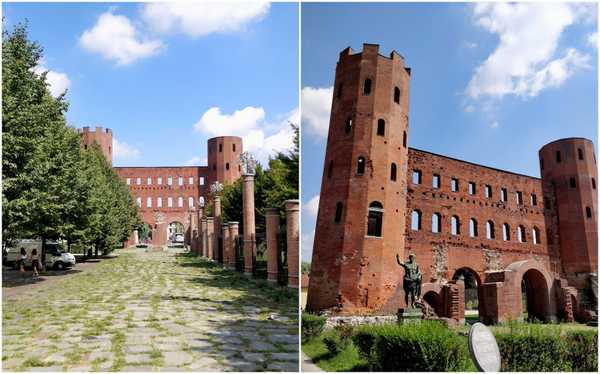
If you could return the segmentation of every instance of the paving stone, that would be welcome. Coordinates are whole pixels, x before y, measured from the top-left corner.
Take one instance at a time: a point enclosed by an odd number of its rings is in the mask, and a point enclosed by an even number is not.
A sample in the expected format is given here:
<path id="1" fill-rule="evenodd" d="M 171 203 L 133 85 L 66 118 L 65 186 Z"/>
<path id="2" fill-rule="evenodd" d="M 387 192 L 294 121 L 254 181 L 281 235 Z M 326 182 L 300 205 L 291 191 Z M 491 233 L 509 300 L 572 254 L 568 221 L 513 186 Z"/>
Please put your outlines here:
<path id="1" fill-rule="evenodd" d="M 32 372 L 62 372 L 63 370 L 62 366 L 50 366 L 46 367 L 31 367 L 27 369 L 27 371 Z"/>
<path id="2" fill-rule="evenodd" d="M 124 349 L 125 353 L 135 354 L 138 353 L 142 353 L 151 351 L 151 346 L 147 345 L 126 345 Z"/>
<path id="3" fill-rule="evenodd" d="M 297 362 L 271 362 L 268 366 L 268 370 L 271 371 L 277 371 L 294 372 L 298 372 L 299 370 L 299 366 Z"/>
<path id="4" fill-rule="evenodd" d="M 297 362 L 299 358 L 298 353 L 281 353 L 277 352 L 279 353 L 272 353 L 271 356 L 272 361 L 273 360 L 286 361 L 295 361 Z"/>
<path id="5" fill-rule="evenodd" d="M 153 367 L 151 366 L 125 366 L 119 371 L 124 372 L 149 372 L 153 371 Z"/>
<path id="6" fill-rule="evenodd" d="M 187 352 L 181 351 L 177 351 L 173 352 L 163 352 L 163 361 L 166 366 L 180 366 L 185 365 L 193 361 L 193 356 Z"/>
<path id="7" fill-rule="evenodd" d="M 242 355 L 246 360 L 254 362 L 260 362 L 264 361 L 265 357 L 264 354 L 260 353 L 244 352 L 243 351 Z"/>

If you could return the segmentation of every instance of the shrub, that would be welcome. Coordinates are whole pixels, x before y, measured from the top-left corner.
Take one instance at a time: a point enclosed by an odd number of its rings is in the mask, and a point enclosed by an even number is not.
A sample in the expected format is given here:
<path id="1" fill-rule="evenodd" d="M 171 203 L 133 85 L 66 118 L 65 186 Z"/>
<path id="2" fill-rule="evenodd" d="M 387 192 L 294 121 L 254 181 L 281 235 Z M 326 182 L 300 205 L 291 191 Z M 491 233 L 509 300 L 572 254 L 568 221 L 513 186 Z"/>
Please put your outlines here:
<path id="1" fill-rule="evenodd" d="M 549 325 L 515 324 L 511 324 L 509 332 L 497 332 L 495 335 L 500 351 L 502 359 L 501 364 L 501 371 L 571 371 L 571 365 L 570 361 L 567 357 L 568 350 L 560 329 Z"/>
<path id="2" fill-rule="evenodd" d="M 325 337 L 323 338 L 323 342 L 330 353 L 334 355 L 340 352 L 346 348 L 351 342 L 352 337 L 354 328 L 348 324 L 340 324 L 336 326 L 335 325 L 334 329 L 326 333 Z"/>
<path id="3" fill-rule="evenodd" d="M 565 339 L 568 349 L 568 360 L 572 365 L 572 370 L 575 371 L 598 372 L 598 359 L 597 355 L 598 349 L 598 336 L 597 331 L 571 331 L 566 334 Z"/>
<path id="4" fill-rule="evenodd" d="M 323 331 L 326 321 L 326 317 L 313 314 L 304 312 L 306 313 L 302 313 L 301 326 L 302 340 L 309 340 L 314 338 L 320 335 Z"/>
<path id="5" fill-rule="evenodd" d="M 367 360 L 371 370 L 386 371 L 463 371 L 473 369 L 469 356 L 466 339 L 458 335 L 441 323 L 436 321 L 423 321 L 418 323 L 401 325 L 392 324 L 377 326 L 363 326 L 356 333 L 353 340 L 363 358 Z"/>

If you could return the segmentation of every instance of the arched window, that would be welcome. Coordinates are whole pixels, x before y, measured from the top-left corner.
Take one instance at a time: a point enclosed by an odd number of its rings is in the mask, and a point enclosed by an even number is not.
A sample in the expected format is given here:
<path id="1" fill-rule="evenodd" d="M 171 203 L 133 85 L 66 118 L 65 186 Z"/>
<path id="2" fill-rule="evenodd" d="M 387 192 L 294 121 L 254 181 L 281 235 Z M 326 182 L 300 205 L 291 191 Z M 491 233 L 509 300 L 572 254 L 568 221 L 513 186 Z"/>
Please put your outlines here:
<path id="1" fill-rule="evenodd" d="M 369 236 L 382 237 L 382 226 L 383 210 L 383 206 L 379 201 L 374 201 L 369 205 L 368 216 L 368 220 L 367 235 Z"/>
<path id="2" fill-rule="evenodd" d="M 506 241 L 510 241 L 510 226 L 506 223 L 504 223 L 503 226 L 503 240 Z"/>
<path id="3" fill-rule="evenodd" d="M 586 217 L 588 218 L 592 218 L 592 209 L 588 206 L 585 208 L 586 212 Z"/>
<path id="4" fill-rule="evenodd" d="M 183 197 L 178 197 L 178 207 L 183 207 Z"/>
<path id="5" fill-rule="evenodd" d="M 377 125 L 377 135 L 380 136 L 384 136 L 385 134 L 385 120 L 383 119 L 379 119 Z"/>
<path id="6" fill-rule="evenodd" d="M 407 134 L 405 130 L 403 133 L 403 147 L 406 148 L 407 144 Z"/>
<path id="7" fill-rule="evenodd" d="M 172 197 L 168 197 L 167 201 L 167 205 L 169 208 L 173 207 L 173 201 Z"/>
<path id="8" fill-rule="evenodd" d="M 451 219 L 451 234 L 454 235 L 460 235 L 460 221 L 458 217 L 456 216 L 452 216 Z"/>
<path id="9" fill-rule="evenodd" d="M 199 198 L 199 205 L 200 207 L 204 207 L 205 203 L 204 197 L 202 196 L 200 197 Z"/>
<path id="10" fill-rule="evenodd" d="M 413 210 L 411 216 L 411 229 L 414 231 L 419 231 L 421 228 L 421 212 L 418 210 Z"/>
<path id="11" fill-rule="evenodd" d="M 583 150 L 580 148 L 578 148 L 578 156 L 579 160 L 583 160 L 584 159 Z"/>
<path id="12" fill-rule="evenodd" d="M 194 199 L 193 197 L 189 197 L 188 200 L 188 206 L 189 208 L 193 208 L 194 204 Z"/>
<path id="13" fill-rule="evenodd" d="M 161 208 L 162 206 L 162 199 L 163 198 L 159 197 L 157 199 L 157 208 Z"/>
<path id="14" fill-rule="evenodd" d="M 562 152 L 558 151 L 556 153 L 556 162 L 559 163 L 561 162 L 561 153 Z"/>
<path id="15" fill-rule="evenodd" d="M 390 178 L 392 181 L 396 181 L 397 177 L 397 167 L 395 163 L 392 163 L 391 166 L 391 173 Z"/>
<path id="16" fill-rule="evenodd" d="M 345 126 L 345 132 L 348 133 L 352 130 L 352 125 L 353 123 L 352 118 L 347 118 Z"/>
<path id="17" fill-rule="evenodd" d="M 360 156 L 357 161 L 357 175 L 363 175 L 365 170 L 365 166 L 366 162 L 365 158 L 366 157 Z"/>
<path id="18" fill-rule="evenodd" d="M 490 220 L 489 219 L 486 223 L 486 235 L 487 239 L 494 239 L 495 237 L 494 227 L 494 223 Z"/>
<path id="19" fill-rule="evenodd" d="M 147 202 L 146 204 L 147 208 L 151 208 L 152 206 L 152 199 L 151 197 L 147 197 Z"/>
<path id="20" fill-rule="evenodd" d="M 394 90 L 394 102 L 399 104 L 400 102 L 400 89 L 397 87 L 395 87 Z"/>
<path id="21" fill-rule="evenodd" d="M 222 144 L 219 144 L 219 152 L 222 152 Z"/>
<path id="22" fill-rule="evenodd" d="M 331 178 L 333 170 L 333 160 L 330 160 L 330 162 L 328 168 L 328 178 Z"/>
<path id="23" fill-rule="evenodd" d="M 569 184 L 571 188 L 576 188 L 576 179 L 572 177 L 569 180 Z"/>
<path id="24" fill-rule="evenodd" d="M 538 228 L 536 227 L 534 227 L 532 231 L 533 244 L 540 244 L 540 233 Z"/>
<path id="25" fill-rule="evenodd" d="M 476 237 L 478 236 L 477 229 L 477 221 L 473 218 L 471 218 L 469 222 L 469 233 L 470 237 Z"/>
<path id="26" fill-rule="evenodd" d="M 229 163 L 226 163 L 226 170 L 230 170 L 228 169 L 230 168 Z"/>
<path id="27" fill-rule="evenodd" d="M 596 189 L 596 185 L 595 178 L 592 177 L 591 180 L 592 188 L 595 189 Z"/>
<path id="28" fill-rule="evenodd" d="M 522 243 L 526 242 L 526 237 L 525 228 L 521 225 L 519 225 L 517 231 L 517 237 L 518 241 Z"/>
<path id="29" fill-rule="evenodd" d="M 235 152 L 236 150 L 236 144 L 232 144 L 232 151 Z"/>
<path id="30" fill-rule="evenodd" d="M 370 78 L 366 78 L 364 82 L 364 84 L 363 91 L 364 95 L 369 95 L 371 92 L 371 88 L 372 82 Z"/>
<path id="31" fill-rule="evenodd" d="M 343 208 L 343 204 L 342 202 L 338 202 L 336 205 L 335 218 L 334 220 L 336 224 L 337 223 L 341 222 Z"/>
<path id="32" fill-rule="evenodd" d="M 142 201 L 141 197 L 137 197 L 136 200 L 136 205 L 140 208 L 141 208 L 142 202 Z"/>
<path id="33" fill-rule="evenodd" d="M 434 213 L 432 216 L 432 232 L 435 233 L 440 233 L 441 231 L 441 215 L 438 213 Z"/>
<path id="34" fill-rule="evenodd" d="M 342 95 L 343 89 L 343 83 L 340 83 L 338 86 L 338 87 L 336 95 L 337 99 L 340 99 Z"/>

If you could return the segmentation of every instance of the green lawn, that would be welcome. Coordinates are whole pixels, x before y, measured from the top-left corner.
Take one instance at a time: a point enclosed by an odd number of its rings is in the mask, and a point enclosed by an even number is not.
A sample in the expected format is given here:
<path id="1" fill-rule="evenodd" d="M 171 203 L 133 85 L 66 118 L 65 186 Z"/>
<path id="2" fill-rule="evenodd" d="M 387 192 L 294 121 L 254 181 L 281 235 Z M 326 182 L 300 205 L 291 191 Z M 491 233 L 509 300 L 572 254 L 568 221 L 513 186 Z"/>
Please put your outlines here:
<path id="1" fill-rule="evenodd" d="M 320 336 L 311 340 L 302 343 L 302 351 L 313 360 L 314 363 L 322 369 L 326 371 L 369 371 L 365 361 L 360 359 L 358 352 L 355 346 L 351 343 L 342 351 L 336 355 L 331 355 L 322 340 L 323 334 L 320 335 Z"/>

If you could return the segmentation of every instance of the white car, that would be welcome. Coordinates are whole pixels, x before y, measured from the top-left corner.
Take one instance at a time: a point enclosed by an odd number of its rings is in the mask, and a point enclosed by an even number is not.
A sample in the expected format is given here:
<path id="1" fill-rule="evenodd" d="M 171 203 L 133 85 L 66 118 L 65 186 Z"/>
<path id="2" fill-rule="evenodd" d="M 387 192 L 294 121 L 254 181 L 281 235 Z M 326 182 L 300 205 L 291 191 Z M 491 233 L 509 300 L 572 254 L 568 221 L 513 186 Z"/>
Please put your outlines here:
<path id="1" fill-rule="evenodd" d="M 46 268 L 52 268 L 58 270 L 63 270 L 74 266 L 76 263 L 75 257 L 70 253 L 64 251 L 59 243 L 48 241 L 46 244 Z M 16 266 L 16 261 L 21 250 L 21 248 L 24 248 L 26 252 L 25 267 L 31 266 L 31 262 L 29 258 L 33 249 L 37 249 L 38 255 L 41 257 L 42 240 L 31 240 L 25 239 L 23 240 L 19 240 L 12 246 L 7 248 L 6 259 L 6 264 Z"/>
<path id="2" fill-rule="evenodd" d="M 175 234 L 174 241 L 176 243 L 183 243 L 184 241 L 184 235 L 182 234 Z"/>

